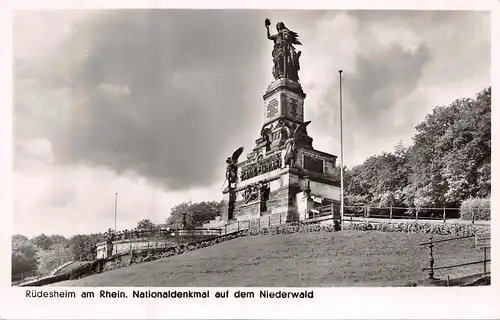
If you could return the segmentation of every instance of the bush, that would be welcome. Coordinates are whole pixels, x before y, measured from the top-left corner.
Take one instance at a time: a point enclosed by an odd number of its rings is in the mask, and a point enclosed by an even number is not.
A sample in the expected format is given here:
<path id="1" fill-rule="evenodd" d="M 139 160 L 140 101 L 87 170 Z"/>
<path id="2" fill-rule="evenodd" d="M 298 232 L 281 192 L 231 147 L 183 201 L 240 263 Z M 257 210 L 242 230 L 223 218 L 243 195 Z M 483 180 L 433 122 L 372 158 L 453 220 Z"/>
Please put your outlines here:
<path id="1" fill-rule="evenodd" d="M 461 219 L 468 220 L 490 220 L 491 218 L 490 211 L 491 213 L 490 206 L 490 198 L 472 198 L 462 202 L 460 209 L 460 215 Z"/>

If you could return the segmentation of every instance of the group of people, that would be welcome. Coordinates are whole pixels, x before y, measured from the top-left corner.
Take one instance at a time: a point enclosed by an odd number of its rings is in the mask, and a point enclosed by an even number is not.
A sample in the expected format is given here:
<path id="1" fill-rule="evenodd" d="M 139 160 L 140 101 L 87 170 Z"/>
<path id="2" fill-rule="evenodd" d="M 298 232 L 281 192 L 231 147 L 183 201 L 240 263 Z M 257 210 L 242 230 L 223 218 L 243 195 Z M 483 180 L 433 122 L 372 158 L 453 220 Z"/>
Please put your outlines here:
<path id="1" fill-rule="evenodd" d="M 172 229 L 169 227 L 162 227 L 155 229 L 140 229 L 136 228 L 128 230 L 128 229 L 117 231 L 110 229 L 104 233 L 105 238 L 112 241 L 117 240 L 133 239 L 144 238 L 150 237 L 154 235 L 158 235 L 167 236 L 172 235 L 172 233 L 176 233 L 177 229 Z"/>
<path id="2" fill-rule="evenodd" d="M 159 227 L 161 228 L 147 229 L 140 229 L 136 228 L 128 230 L 128 229 L 117 231 L 113 230 L 110 228 L 104 234 L 106 240 L 111 241 L 133 239 L 150 238 L 155 237 L 166 238 L 175 236 L 202 235 L 218 234 L 219 229 L 197 229 L 193 230 L 179 229 L 167 227 Z"/>

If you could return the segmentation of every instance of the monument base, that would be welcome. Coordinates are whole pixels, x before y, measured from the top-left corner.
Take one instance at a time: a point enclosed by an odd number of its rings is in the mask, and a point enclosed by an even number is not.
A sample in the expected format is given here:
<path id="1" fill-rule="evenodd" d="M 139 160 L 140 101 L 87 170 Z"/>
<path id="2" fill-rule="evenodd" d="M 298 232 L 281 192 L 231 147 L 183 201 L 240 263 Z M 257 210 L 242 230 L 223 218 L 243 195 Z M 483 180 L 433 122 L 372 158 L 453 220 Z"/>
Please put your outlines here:
<path id="1" fill-rule="evenodd" d="M 259 138 L 255 142 L 254 148 L 247 155 L 247 159 L 241 161 L 231 167 L 237 179 L 236 183 L 223 191 L 224 208 L 220 219 L 203 225 L 207 227 L 221 226 L 223 222 L 253 220 L 269 215 L 279 215 L 281 223 L 307 219 L 315 208 L 340 204 L 340 183 L 335 168 L 336 156 L 313 149 L 313 140 L 307 133 L 307 126 L 311 121 L 304 122 L 304 100 L 306 96 L 298 82 L 287 79 L 278 79 L 269 85 L 264 96 L 264 121 Z"/>

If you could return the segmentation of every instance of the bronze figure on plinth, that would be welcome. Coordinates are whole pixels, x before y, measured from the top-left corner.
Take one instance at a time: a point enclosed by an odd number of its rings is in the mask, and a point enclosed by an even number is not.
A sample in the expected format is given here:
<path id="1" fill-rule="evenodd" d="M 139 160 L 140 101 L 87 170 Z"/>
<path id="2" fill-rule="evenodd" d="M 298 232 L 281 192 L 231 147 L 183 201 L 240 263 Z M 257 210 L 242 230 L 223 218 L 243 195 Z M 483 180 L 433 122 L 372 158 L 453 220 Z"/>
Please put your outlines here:
<path id="1" fill-rule="evenodd" d="M 311 121 L 307 121 L 299 125 L 295 130 L 293 134 L 290 134 L 290 130 L 286 126 L 287 132 L 287 139 L 285 143 L 285 147 L 284 166 L 288 165 L 292 168 L 295 163 L 296 159 L 296 147 L 299 145 L 308 144 L 308 142 L 303 141 L 308 138 L 307 130 L 307 126 L 309 125 Z"/>
<path id="2" fill-rule="evenodd" d="M 240 146 L 232 155 L 232 156 L 227 158 L 226 161 L 227 166 L 226 167 L 226 174 L 224 184 L 226 180 L 228 183 L 228 188 L 232 189 L 232 185 L 236 183 L 237 179 L 237 164 L 239 156 L 242 154 L 244 148 Z"/>
<path id="3" fill-rule="evenodd" d="M 283 22 L 278 22 L 276 25 L 277 33 L 273 35 L 270 34 L 269 27 L 271 24 L 270 20 L 266 18 L 265 21 L 265 26 L 267 30 L 267 35 L 268 39 L 274 41 L 274 47 L 272 53 L 274 63 L 273 70 L 273 75 L 276 80 L 284 78 L 297 82 L 299 82 L 298 72 L 300 69 L 299 59 L 301 54 L 301 51 L 296 52 L 294 45 L 303 45 L 298 39 L 298 34 L 295 32 L 288 29 Z"/>
<path id="4" fill-rule="evenodd" d="M 224 183 L 228 180 L 229 197 L 228 206 L 228 220 L 233 219 L 234 207 L 236 199 L 235 185 L 237 181 L 237 164 L 239 156 L 242 154 L 244 148 L 240 147 L 231 156 L 226 159 L 226 174 Z"/>

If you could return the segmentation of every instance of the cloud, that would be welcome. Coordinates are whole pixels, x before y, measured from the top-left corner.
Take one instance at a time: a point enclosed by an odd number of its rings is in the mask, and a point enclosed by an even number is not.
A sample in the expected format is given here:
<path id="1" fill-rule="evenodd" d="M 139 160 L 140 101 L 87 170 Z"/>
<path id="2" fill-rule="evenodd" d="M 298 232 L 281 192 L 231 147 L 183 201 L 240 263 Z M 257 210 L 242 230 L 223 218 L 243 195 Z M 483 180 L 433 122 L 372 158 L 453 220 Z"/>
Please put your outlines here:
<path id="1" fill-rule="evenodd" d="M 128 87 L 126 86 L 122 86 L 104 83 L 102 83 L 98 85 L 98 89 L 112 96 L 117 97 L 126 96 L 130 95 L 130 91 Z"/>
<path id="2" fill-rule="evenodd" d="M 303 55 L 302 82 L 308 96 L 305 102 L 307 118 L 312 121 L 309 132 L 315 139 L 315 147 L 339 155 L 339 69 L 343 69 L 343 111 L 345 163 L 350 166 L 363 162 L 368 156 L 385 151 L 391 151 L 394 145 L 401 140 L 409 144 L 415 127 L 434 106 L 451 103 L 456 98 L 473 95 L 490 85 L 490 46 L 489 15 L 483 12 L 381 11 L 354 11 L 350 12 L 330 12 L 317 19 L 314 28 L 303 26 L 304 30 L 311 30 L 300 35 L 309 48 Z M 325 138 L 325 134 L 334 139 Z"/>
<path id="3" fill-rule="evenodd" d="M 114 215 L 115 193 L 118 193 L 117 224 L 118 229 L 133 228 L 140 219 L 148 218 L 157 223 L 162 223 L 164 218 L 168 217 L 170 208 L 183 201 L 200 201 L 210 199 L 216 199 L 221 191 L 214 186 L 193 188 L 186 192 L 167 192 L 153 185 L 146 179 L 131 172 L 119 175 L 108 169 L 77 164 L 67 165 L 54 165 L 50 142 L 46 140 L 27 141 L 19 148 L 23 155 L 14 176 L 14 223 L 16 231 L 28 236 L 33 236 L 43 232 L 50 234 L 60 234 L 68 236 L 78 233 L 104 232 L 109 227 L 114 228 Z"/>
<path id="4" fill-rule="evenodd" d="M 23 100 L 27 92 L 39 92 L 41 97 L 54 101 L 57 93 L 67 101 L 45 106 L 41 109 L 45 112 L 52 108 L 60 107 L 58 116 L 46 114 L 41 120 L 39 111 L 34 114 L 25 113 L 23 105 L 36 103 L 32 101 L 17 101 L 21 108 L 15 108 L 22 123 L 35 117 L 46 124 L 53 120 L 60 122 L 54 127 L 46 127 L 43 133 L 53 142 L 57 161 L 69 163 L 83 162 L 103 166 L 118 172 L 133 171 L 157 183 L 167 190 L 181 190 L 194 184 L 209 186 L 221 173 L 225 157 L 239 144 L 226 144 L 227 135 L 242 136 L 256 130 L 250 126 L 241 128 L 241 119 L 255 119 L 252 108 L 248 108 L 247 91 L 251 82 L 257 83 L 254 70 L 260 59 L 257 46 L 244 45 L 257 37 L 251 28 L 251 17 L 241 13 L 221 11 L 215 12 L 135 11 L 93 16 L 80 21 L 55 44 L 65 57 L 58 55 L 44 62 L 62 68 L 55 72 L 48 69 L 41 70 L 25 61 L 18 64 L 24 75 L 16 84 L 18 100 Z M 29 88 L 23 83 L 28 75 L 36 79 L 43 78 L 47 82 L 34 84 Z M 46 83 L 57 83 L 58 86 L 47 88 Z M 70 118 L 62 119 L 62 112 Z M 44 124 L 32 124 L 37 127 Z"/>

